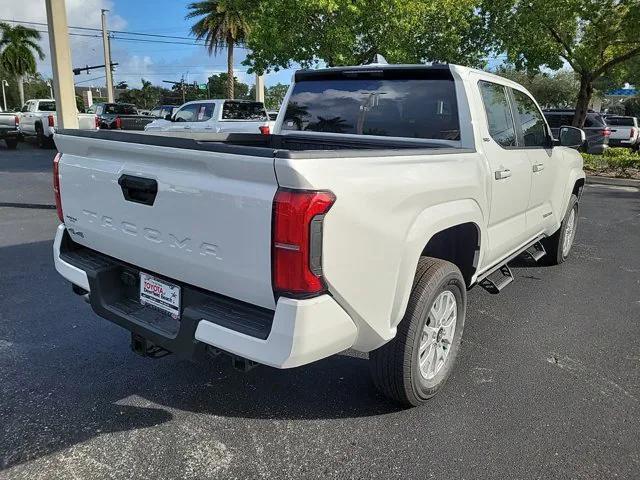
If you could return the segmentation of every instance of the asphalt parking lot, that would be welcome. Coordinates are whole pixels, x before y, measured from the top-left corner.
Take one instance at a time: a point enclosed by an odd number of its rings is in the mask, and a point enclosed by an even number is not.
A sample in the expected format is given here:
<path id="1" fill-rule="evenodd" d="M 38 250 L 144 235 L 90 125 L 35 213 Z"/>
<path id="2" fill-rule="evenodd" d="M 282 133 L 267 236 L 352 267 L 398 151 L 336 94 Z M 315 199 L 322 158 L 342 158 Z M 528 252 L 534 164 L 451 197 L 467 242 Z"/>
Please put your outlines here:
<path id="1" fill-rule="evenodd" d="M 402 410 L 378 394 L 369 379 L 366 356 L 349 352 L 286 372 L 261 366 L 243 375 L 221 360 L 194 364 L 169 357 L 159 360 L 142 359 L 129 350 L 129 333 L 95 315 L 53 268 L 51 245 L 57 221 L 52 199 L 50 166 L 54 152 L 21 144 L 17 153 L 0 148 L 0 479 L 79 479 L 178 478 L 182 479 L 339 478 L 573 479 L 640 478 L 640 192 L 630 187 L 587 186 L 582 204 L 576 244 L 570 260 L 561 267 L 538 267 L 519 260 L 514 271 L 517 280 L 497 297 L 475 287 L 471 292 L 462 350 L 456 370 L 443 392 L 422 408 Z"/>

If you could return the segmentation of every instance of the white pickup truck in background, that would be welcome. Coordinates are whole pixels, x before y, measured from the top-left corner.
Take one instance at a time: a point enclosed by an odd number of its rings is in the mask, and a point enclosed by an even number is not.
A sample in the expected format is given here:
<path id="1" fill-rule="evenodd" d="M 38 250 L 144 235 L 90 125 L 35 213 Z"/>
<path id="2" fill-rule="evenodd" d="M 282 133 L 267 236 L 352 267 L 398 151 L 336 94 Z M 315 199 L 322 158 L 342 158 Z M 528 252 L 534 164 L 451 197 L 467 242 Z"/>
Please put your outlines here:
<path id="1" fill-rule="evenodd" d="M 53 146 L 53 137 L 58 123 L 55 100 L 51 99 L 33 99 L 26 102 L 21 111 L 20 118 L 19 131 L 24 137 L 35 136 L 40 147 L 48 147 Z M 95 114 L 86 114 L 78 113 L 79 130 L 96 130 L 96 118 Z"/>
<path id="2" fill-rule="evenodd" d="M 583 145 L 584 131 L 563 126 L 556 143 L 536 102 L 521 85 L 486 72 L 453 65 L 371 65 L 298 72 L 281 109 L 272 135 L 168 132 L 158 136 L 108 131 L 92 132 L 60 131 L 55 138 L 59 153 L 54 161 L 54 185 L 60 222 L 53 249 L 56 268 L 101 316 L 131 331 L 133 351 L 153 357 L 172 352 L 190 358 L 206 352 L 230 354 L 236 364 L 247 367 L 256 362 L 279 368 L 298 367 L 350 348 L 369 353 L 373 381 L 383 393 L 403 404 L 419 405 L 441 389 L 453 369 L 464 329 L 468 290 L 477 283 L 496 294 L 514 279 L 507 264 L 520 253 L 551 264 L 563 263 L 570 253 L 577 226 L 579 200 L 585 180 L 581 155 L 571 148 Z"/>
<path id="3" fill-rule="evenodd" d="M 216 133 L 230 132 L 241 133 L 269 133 L 269 118 L 263 103 L 246 100 L 229 100 L 220 99 L 216 100 L 200 100 L 185 103 L 171 116 L 153 121 L 145 126 L 145 131 L 150 132 L 156 131 L 173 132 Z"/>
<path id="4" fill-rule="evenodd" d="M 604 117 L 607 124 L 611 129 L 611 133 L 609 137 L 609 146 L 616 147 L 624 147 L 636 150 L 640 149 L 640 129 L 637 117 L 625 116 L 612 116 L 611 115 Z"/>

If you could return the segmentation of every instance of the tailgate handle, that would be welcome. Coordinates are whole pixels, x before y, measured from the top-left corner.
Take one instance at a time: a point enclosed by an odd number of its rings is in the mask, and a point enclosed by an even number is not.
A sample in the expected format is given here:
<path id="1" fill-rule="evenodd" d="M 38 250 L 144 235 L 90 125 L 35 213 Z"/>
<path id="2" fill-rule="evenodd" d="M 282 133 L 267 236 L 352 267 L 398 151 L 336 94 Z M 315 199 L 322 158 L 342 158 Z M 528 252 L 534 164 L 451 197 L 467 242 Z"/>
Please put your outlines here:
<path id="1" fill-rule="evenodd" d="M 118 179 L 118 183 L 121 187 L 125 200 L 146 205 L 152 206 L 155 200 L 158 188 L 157 185 L 157 181 L 153 179 L 124 174 Z"/>

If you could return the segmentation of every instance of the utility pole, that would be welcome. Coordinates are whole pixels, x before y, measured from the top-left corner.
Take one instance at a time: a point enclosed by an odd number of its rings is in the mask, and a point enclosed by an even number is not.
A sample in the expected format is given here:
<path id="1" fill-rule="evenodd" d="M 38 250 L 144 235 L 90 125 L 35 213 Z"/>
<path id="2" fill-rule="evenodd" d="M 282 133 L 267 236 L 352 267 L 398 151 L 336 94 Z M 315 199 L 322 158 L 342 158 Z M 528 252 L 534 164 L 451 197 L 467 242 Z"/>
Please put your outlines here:
<path id="1" fill-rule="evenodd" d="M 107 94 L 107 100 L 110 104 L 114 102 L 113 82 L 111 67 L 111 61 L 110 44 L 108 36 L 107 28 L 106 21 L 107 23 L 106 14 L 109 10 L 101 9 L 102 27 L 102 31 L 103 45 L 105 62 L 105 71 Z"/>
<path id="2" fill-rule="evenodd" d="M 78 129 L 77 109 L 75 99 L 75 92 L 72 71 L 66 10 L 64 0 L 45 0 L 50 49 L 50 56 L 52 65 L 58 125 L 62 129 Z"/>
<path id="3" fill-rule="evenodd" d="M 265 98 L 265 92 L 264 75 L 260 75 L 256 73 L 255 88 L 255 100 L 259 102 L 263 102 L 264 104 Z"/>
<path id="4" fill-rule="evenodd" d="M 178 81 L 169 81 L 163 80 L 163 83 L 166 83 L 175 85 L 179 85 L 182 93 L 182 95 L 183 105 L 186 101 L 186 92 L 184 76 L 183 76 L 181 80 L 182 81 L 176 82 Z"/>

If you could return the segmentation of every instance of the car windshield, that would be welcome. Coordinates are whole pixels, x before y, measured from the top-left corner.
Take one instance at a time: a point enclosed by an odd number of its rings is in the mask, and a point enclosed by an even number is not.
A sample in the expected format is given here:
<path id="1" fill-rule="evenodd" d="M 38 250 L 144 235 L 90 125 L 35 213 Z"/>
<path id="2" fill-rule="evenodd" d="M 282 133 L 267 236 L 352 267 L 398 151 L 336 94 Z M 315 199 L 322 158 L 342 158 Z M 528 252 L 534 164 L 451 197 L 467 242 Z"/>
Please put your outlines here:
<path id="1" fill-rule="evenodd" d="M 56 106 L 54 101 L 41 101 L 43 102 L 39 102 L 38 109 L 39 107 L 39 111 L 48 112 L 52 112 L 56 111 Z"/>
<path id="2" fill-rule="evenodd" d="M 104 113 L 109 114 L 134 115 L 138 114 L 135 106 L 130 104 L 105 104 L 105 108 Z"/>
<path id="3" fill-rule="evenodd" d="M 393 79 L 361 78 L 347 79 L 340 78 L 320 81 L 302 81 L 296 84 L 288 103 L 282 128 L 288 130 L 431 139 L 460 140 L 460 130 L 454 82 L 449 79 Z"/>
<path id="4" fill-rule="evenodd" d="M 222 113 L 222 120 L 235 120 L 258 121 L 267 121 L 267 115 L 263 103 L 259 102 L 247 102 L 225 101 Z"/>

